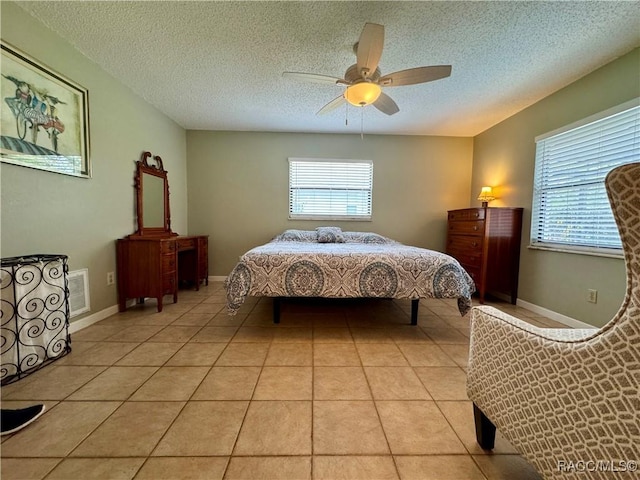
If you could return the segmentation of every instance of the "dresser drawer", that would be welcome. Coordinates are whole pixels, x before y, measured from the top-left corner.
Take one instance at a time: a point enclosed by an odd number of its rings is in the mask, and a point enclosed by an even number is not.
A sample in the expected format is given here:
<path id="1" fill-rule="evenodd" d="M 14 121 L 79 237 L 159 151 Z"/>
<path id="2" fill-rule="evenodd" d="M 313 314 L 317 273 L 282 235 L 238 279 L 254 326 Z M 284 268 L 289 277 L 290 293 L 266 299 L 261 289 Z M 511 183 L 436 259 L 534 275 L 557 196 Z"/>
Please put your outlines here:
<path id="1" fill-rule="evenodd" d="M 482 237 L 478 236 L 460 235 L 450 235 L 447 239 L 447 253 L 464 265 L 474 267 L 480 268 L 482 264 Z"/>
<path id="2" fill-rule="evenodd" d="M 447 250 L 452 251 L 462 251 L 479 256 L 482 254 L 483 237 L 464 235 L 449 235 L 447 242 Z"/>
<path id="3" fill-rule="evenodd" d="M 176 254 L 166 254 L 161 256 L 162 270 L 163 274 L 166 274 L 170 272 L 175 272 L 176 268 Z"/>
<path id="4" fill-rule="evenodd" d="M 161 241 L 161 253 L 171 253 L 176 251 L 176 242 L 172 240 L 170 241 Z"/>
<path id="5" fill-rule="evenodd" d="M 466 251 L 462 249 L 452 249 L 448 248 L 446 253 L 451 256 L 455 258 L 459 263 L 480 268 L 482 261 L 482 256 L 477 254 L 474 252 Z"/>
<path id="6" fill-rule="evenodd" d="M 178 238 L 177 243 L 178 250 L 181 251 L 195 249 L 197 240 L 196 238 Z"/>
<path id="7" fill-rule="evenodd" d="M 479 281 L 480 283 L 480 275 L 481 269 L 479 268 L 481 267 L 464 264 L 462 264 L 462 266 L 476 284 L 476 289 Z"/>
<path id="8" fill-rule="evenodd" d="M 175 271 L 168 273 L 163 275 L 162 280 L 162 288 L 163 292 L 168 293 L 172 293 L 175 291 L 177 283 L 177 276 Z"/>
<path id="9" fill-rule="evenodd" d="M 481 220 L 485 219 L 485 209 L 481 208 L 472 208 L 468 209 L 453 210 L 448 212 L 448 220 L 453 222 L 458 221 Z"/>
<path id="10" fill-rule="evenodd" d="M 448 227 L 450 234 L 475 235 L 482 235 L 484 231 L 484 227 L 485 225 L 484 220 L 472 221 L 459 221 L 449 222 Z"/>

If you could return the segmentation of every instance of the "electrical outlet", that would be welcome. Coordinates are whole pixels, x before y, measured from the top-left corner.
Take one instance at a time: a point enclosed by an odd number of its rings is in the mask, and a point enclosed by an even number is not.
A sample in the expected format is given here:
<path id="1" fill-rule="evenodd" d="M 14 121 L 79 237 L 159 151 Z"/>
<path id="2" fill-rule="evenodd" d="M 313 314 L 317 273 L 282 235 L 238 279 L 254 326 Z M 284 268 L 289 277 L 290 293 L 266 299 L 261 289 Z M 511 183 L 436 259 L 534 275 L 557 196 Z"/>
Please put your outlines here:
<path id="1" fill-rule="evenodd" d="M 107 285 L 113 285 L 115 282 L 114 272 L 108 272 L 107 275 Z"/>
<path id="2" fill-rule="evenodd" d="M 590 289 L 589 288 L 588 293 L 587 301 L 591 303 L 597 303 L 597 290 L 591 289 Z"/>

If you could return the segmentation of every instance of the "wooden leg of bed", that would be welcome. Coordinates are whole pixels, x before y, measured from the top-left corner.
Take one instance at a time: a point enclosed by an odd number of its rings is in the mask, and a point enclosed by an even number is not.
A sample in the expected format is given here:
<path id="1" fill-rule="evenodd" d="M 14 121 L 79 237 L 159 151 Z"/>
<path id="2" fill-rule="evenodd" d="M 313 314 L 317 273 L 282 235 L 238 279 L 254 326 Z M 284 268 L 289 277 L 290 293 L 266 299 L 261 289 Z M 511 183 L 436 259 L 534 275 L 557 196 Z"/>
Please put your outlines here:
<path id="1" fill-rule="evenodd" d="M 493 424 L 475 404 L 473 404 L 476 435 L 477 443 L 485 450 L 491 450 L 494 448 L 495 440 L 496 428 Z"/>
<path id="2" fill-rule="evenodd" d="M 411 302 L 411 325 L 417 325 L 418 308 L 419 304 L 419 299 L 412 299 Z"/>
<path id="3" fill-rule="evenodd" d="M 273 321 L 276 325 L 280 323 L 280 297 L 273 297 Z"/>

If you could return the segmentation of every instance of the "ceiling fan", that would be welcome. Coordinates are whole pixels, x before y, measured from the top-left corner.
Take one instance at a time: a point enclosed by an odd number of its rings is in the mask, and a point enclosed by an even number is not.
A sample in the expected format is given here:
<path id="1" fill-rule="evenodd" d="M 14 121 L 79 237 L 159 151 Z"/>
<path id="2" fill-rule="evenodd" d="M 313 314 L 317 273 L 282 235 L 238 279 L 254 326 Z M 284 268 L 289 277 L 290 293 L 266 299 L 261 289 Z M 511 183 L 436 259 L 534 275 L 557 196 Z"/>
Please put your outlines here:
<path id="1" fill-rule="evenodd" d="M 363 107 L 371 104 L 385 114 L 392 115 L 398 112 L 399 108 L 395 101 L 382 91 L 382 87 L 394 87 L 424 83 L 448 77 L 451 73 L 451 65 L 426 66 L 407 69 L 382 76 L 381 71 L 378 65 L 382 53 L 384 42 L 384 26 L 378 24 L 366 23 L 357 42 L 354 46 L 354 52 L 357 58 L 357 63 L 349 67 L 342 78 L 310 73 L 290 72 L 284 72 L 283 77 L 314 83 L 345 85 L 346 89 L 342 95 L 334 99 L 319 110 L 317 114 L 325 114 L 331 111 L 347 102 L 355 106 Z"/>

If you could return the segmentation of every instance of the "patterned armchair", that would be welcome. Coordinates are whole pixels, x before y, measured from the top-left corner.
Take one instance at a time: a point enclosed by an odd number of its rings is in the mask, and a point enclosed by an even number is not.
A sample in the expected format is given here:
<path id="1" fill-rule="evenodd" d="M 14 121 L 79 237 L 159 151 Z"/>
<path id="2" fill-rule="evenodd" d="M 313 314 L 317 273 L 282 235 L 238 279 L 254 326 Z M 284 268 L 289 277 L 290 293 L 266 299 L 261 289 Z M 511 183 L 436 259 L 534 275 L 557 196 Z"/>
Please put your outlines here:
<path id="1" fill-rule="evenodd" d="M 476 307 L 472 310 L 470 352 L 467 385 L 468 397 L 473 400 L 478 444 L 485 449 L 493 449 L 496 427 L 546 479 L 567 478 L 609 479 L 638 478 L 632 470 L 640 458 L 640 162 L 619 167 L 610 172 L 605 183 L 624 249 L 627 273 L 627 289 L 623 304 L 614 318 L 601 329 L 578 330 L 537 328 L 490 307 Z"/>

